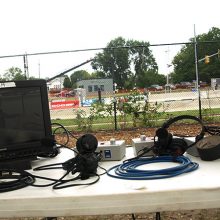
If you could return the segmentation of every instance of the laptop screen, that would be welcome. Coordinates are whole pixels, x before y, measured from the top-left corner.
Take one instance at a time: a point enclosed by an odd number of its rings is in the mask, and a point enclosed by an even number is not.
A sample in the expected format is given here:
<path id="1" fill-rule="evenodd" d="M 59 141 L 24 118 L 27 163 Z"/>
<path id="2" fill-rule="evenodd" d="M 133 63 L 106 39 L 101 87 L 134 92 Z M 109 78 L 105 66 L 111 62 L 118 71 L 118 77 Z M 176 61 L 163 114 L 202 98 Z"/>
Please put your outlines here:
<path id="1" fill-rule="evenodd" d="M 52 133 L 48 100 L 47 85 L 45 80 L 25 80 L 27 81 L 0 82 L 0 157 L 0 162 L 6 160 L 10 161 L 11 159 L 32 158 L 43 154 L 47 154 L 53 151 L 53 137 Z"/>
<path id="2" fill-rule="evenodd" d="M 42 107 L 41 92 L 39 87 L 29 87 L 25 88 L 16 88 L 12 89 L 10 88 L 0 89 L 0 129 L 1 135 L 0 142 L 0 146 L 17 143 L 26 142 L 37 140 L 41 139 L 45 137 L 45 132 L 43 111 Z"/>

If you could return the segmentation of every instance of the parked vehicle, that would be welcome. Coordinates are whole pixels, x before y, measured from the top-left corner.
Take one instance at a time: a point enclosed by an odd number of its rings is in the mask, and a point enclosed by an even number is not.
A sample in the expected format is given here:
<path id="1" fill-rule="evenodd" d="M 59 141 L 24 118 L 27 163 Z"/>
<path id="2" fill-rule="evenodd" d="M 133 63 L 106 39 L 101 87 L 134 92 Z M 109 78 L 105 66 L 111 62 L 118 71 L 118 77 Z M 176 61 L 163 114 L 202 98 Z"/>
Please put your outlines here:
<path id="1" fill-rule="evenodd" d="M 194 86 L 194 84 L 189 82 L 180 82 L 180 83 L 175 85 L 177 89 L 182 89 L 193 88 Z"/>
<path id="2" fill-rule="evenodd" d="M 172 84 L 167 84 L 166 83 L 165 88 L 176 89 L 176 86 Z"/>
<path id="3" fill-rule="evenodd" d="M 74 97 L 76 95 L 75 91 L 71 90 L 71 91 L 64 90 L 62 91 L 61 92 L 56 94 L 55 96 L 58 97 Z"/>
<path id="4" fill-rule="evenodd" d="M 202 80 L 200 83 L 200 87 L 208 87 L 210 85 L 206 82 L 202 82 Z"/>
<path id="5" fill-rule="evenodd" d="M 163 87 L 159 85 L 155 84 L 156 85 L 152 85 L 149 87 L 148 88 L 149 91 L 159 91 L 163 90 Z"/>

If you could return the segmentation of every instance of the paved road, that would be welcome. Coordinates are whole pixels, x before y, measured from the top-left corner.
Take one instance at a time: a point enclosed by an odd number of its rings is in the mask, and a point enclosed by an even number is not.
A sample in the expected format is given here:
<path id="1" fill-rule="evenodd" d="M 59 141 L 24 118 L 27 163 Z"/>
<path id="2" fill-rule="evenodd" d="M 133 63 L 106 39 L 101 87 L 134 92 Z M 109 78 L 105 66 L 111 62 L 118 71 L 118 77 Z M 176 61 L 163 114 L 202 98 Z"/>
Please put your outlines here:
<path id="1" fill-rule="evenodd" d="M 198 92 L 188 91 L 190 92 L 179 92 L 177 93 L 173 92 L 169 93 L 151 94 L 149 96 L 149 101 L 152 102 L 158 101 L 156 102 L 169 101 L 186 100 L 198 99 L 199 95 Z M 214 90 L 216 91 L 210 90 L 208 91 L 201 91 L 200 94 L 201 99 L 216 98 L 220 98 L 220 90 Z"/>
<path id="2" fill-rule="evenodd" d="M 169 112 L 173 111 L 190 110 L 194 110 L 199 109 L 198 96 L 199 96 L 197 92 L 184 92 L 178 93 L 170 92 L 172 93 L 150 94 L 149 95 L 149 102 L 153 104 L 158 103 L 162 103 L 162 105 L 159 111 L 164 111 Z M 220 108 L 220 90 L 210 91 L 212 90 L 208 91 L 201 91 L 200 96 L 201 98 L 202 108 Z M 76 117 L 76 113 L 77 109 L 66 109 L 64 110 L 52 110 L 50 111 L 51 117 L 51 119 L 72 119 Z M 89 115 L 90 109 L 89 107 L 81 107 L 82 110 L 85 111 L 87 115 Z"/>

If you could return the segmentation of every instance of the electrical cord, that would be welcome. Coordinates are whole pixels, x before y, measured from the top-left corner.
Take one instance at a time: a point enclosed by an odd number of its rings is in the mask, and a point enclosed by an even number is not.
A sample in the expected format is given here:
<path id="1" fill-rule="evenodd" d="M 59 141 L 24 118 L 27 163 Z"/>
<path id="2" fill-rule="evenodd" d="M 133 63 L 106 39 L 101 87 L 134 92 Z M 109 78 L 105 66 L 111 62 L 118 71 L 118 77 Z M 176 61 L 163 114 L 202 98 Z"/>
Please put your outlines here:
<path id="1" fill-rule="evenodd" d="M 62 179 L 54 179 L 40 176 L 34 175 L 28 172 L 23 170 L 13 169 L 6 169 L 2 168 L 4 169 L 0 169 L 0 193 L 2 192 L 6 192 L 15 190 L 23 188 L 30 185 L 40 187 L 41 185 L 34 184 L 37 178 L 48 180 L 53 182 L 42 186 L 49 186 L 53 185 L 58 182 L 62 181 Z M 54 169 L 63 168 L 61 167 L 54 167 L 54 165 L 60 165 L 60 163 L 56 164 L 53 164 L 53 167 L 49 167 L 48 165 L 42 166 L 35 170 L 43 170 L 45 166 L 48 169 Z M 42 157 L 45 155 L 41 155 Z M 69 149 L 71 148 L 66 147 Z"/>
<path id="2" fill-rule="evenodd" d="M 63 176 L 58 179 L 53 179 L 51 178 L 34 175 L 32 176 L 35 178 L 43 179 L 45 180 L 52 181 L 52 183 L 44 184 L 41 185 L 37 184 L 31 184 L 32 186 L 41 187 L 53 186 L 53 189 L 60 189 L 64 188 L 69 187 L 84 185 L 91 185 L 99 181 L 101 175 L 105 174 L 106 170 L 103 168 L 99 166 L 97 167 L 99 167 L 105 171 L 104 173 L 100 174 L 94 173 L 96 172 L 91 172 L 87 173 L 87 172 L 83 170 L 83 166 L 82 161 L 85 160 L 89 162 L 87 163 L 90 163 L 89 159 L 90 157 L 95 160 L 96 161 L 98 166 L 98 160 L 99 162 L 102 154 L 94 152 L 93 154 L 89 155 L 84 154 L 82 155 L 77 151 L 62 144 L 60 144 L 60 148 L 66 148 L 69 150 L 73 151 L 76 155 L 76 157 L 70 159 L 62 163 L 58 163 L 50 164 L 45 165 L 34 168 L 34 171 L 46 170 L 55 169 L 62 169 L 66 170 L 66 172 Z M 68 183 L 72 181 L 79 180 L 83 180 L 93 176 L 97 177 L 94 181 L 85 183 L 67 184 Z M 73 175 L 77 174 L 79 171 L 79 174 L 70 179 L 64 179 L 67 175 L 71 173 Z M 92 160 L 90 165 L 92 168 L 93 164 L 93 160 Z M 91 168 L 86 168 L 89 169 Z"/>
<path id="3" fill-rule="evenodd" d="M 67 183 L 71 181 L 79 180 L 80 179 L 81 181 L 81 176 L 79 175 L 71 180 L 67 180 L 64 182 L 60 182 L 53 185 L 53 189 L 61 189 L 69 187 L 80 186 L 86 186 L 94 184 L 100 180 L 100 175 L 99 175 L 95 173 L 94 173 L 93 177 L 94 176 L 98 177 L 93 181 L 88 183 L 79 183 L 64 185 Z"/>
<path id="4" fill-rule="evenodd" d="M 53 135 L 55 135 L 57 131 L 57 130 L 61 129 L 63 130 L 62 134 L 65 134 L 67 139 L 65 143 L 62 145 L 66 145 L 68 144 L 70 140 L 70 136 L 75 139 L 77 140 L 78 138 L 73 135 L 70 131 L 65 128 L 62 124 L 58 123 L 53 123 L 50 125 L 55 126 L 59 126 L 57 127 L 53 130 Z"/>
<path id="5" fill-rule="evenodd" d="M 100 177 L 102 174 L 92 173 L 91 172 L 90 177 L 95 176 L 97 177 L 94 181 L 86 183 L 68 184 L 67 186 L 67 183 L 78 180 L 84 180 L 81 174 L 79 174 L 76 176 L 72 178 L 68 179 L 64 179 L 65 177 L 71 173 L 74 174 L 78 173 L 76 172 L 72 172 L 72 170 L 68 170 L 63 176 L 58 179 L 54 179 L 41 176 L 33 175 L 32 175 L 35 179 L 39 178 L 40 179 L 49 180 L 47 181 L 52 181 L 52 183 L 46 184 L 41 184 L 43 185 L 37 184 L 33 184 L 35 183 L 30 184 L 31 186 L 38 187 L 45 187 L 52 186 L 53 189 L 59 189 L 76 186 L 81 186 L 90 185 L 94 184 L 99 181 Z M 48 169 L 53 169 L 51 168 L 45 168 Z M 39 168 L 38 170 L 40 170 Z M 41 170 L 43 170 L 42 168 Z"/>
<path id="6" fill-rule="evenodd" d="M 104 170 L 104 173 L 98 174 L 94 172 L 87 173 L 84 176 L 82 171 L 81 173 L 81 166 L 78 164 L 79 160 L 83 160 L 83 159 L 87 160 L 89 159 L 86 155 L 82 155 L 78 152 L 73 149 L 66 146 L 62 144 L 60 144 L 59 148 L 66 148 L 72 151 L 77 154 L 80 158 L 75 157 L 62 163 L 49 164 L 37 167 L 32 170 L 36 171 L 56 169 L 63 169 L 66 171 L 64 175 L 57 179 L 32 174 L 26 171 L 21 171 L 14 169 L 0 169 L 0 193 L 14 190 L 23 188 L 27 186 L 40 187 L 47 187 L 51 186 L 55 189 L 59 189 L 76 186 L 87 185 L 91 185 L 99 181 L 101 175 L 105 174 L 106 170 L 98 165 L 98 167 Z M 90 182 L 83 183 L 69 184 L 69 182 L 77 180 L 84 180 L 90 177 L 95 177 L 96 175 L 96 179 Z M 35 183 L 37 179 L 45 180 L 50 182 L 46 184 L 37 184 Z M 101 153 L 94 153 L 94 159 L 97 160 L 97 165 L 100 157 L 101 157 Z M 75 176 L 72 178 L 65 179 L 70 173 Z"/>
<path id="7" fill-rule="evenodd" d="M 188 157 L 182 156 L 175 157 L 171 156 L 159 156 L 157 157 L 147 158 L 141 157 L 143 158 L 134 159 L 112 167 L 108 170 L 107 171 L 107 175 L 115 178 L 131 180 L 146 180 L 159 179 L 168 178 L 183 174 L 183 173 L 187 173 L 195 170 L 199 167 L 198 163 L 192 162 Z M 154 163 L 159 163 L 163 162 L 172 162 L 180 164 L 174 167 L 157 170 L 148 170 L 138 169 L 140 166 L 149 164 Z"/>
<path id="8" fill-rule="evenodd" d="M 37 187 L 44 187 L 53 186 L 53 189 L 59 189 L 68 187 L 73 186 L 87 185 L 91 185 L 99 181 L 101 175 L 105 174 L 106 170 L 98 165 L 98 163 L 101 159 L 101 152 L 95 152 L 98 144 L 96 137 L 90 134 L 86 134 L 78 138 L 74 136 L 62 125 L 58 123 L 51 124 L 58 126 L 54 131 L 53 136 L 59 128 L 63 129 L 65 131 L 61 134 L 65 134 L 67 138 L 65 144 L 61 144 L 53 139 L 47 139 L 43 140 L 45 144 L 49 145 L 54 146 L 54 144 L 58 145 L 51 154 L 42 154 L 38 156 L 43 157 L 55 157 L 59 152 L 60 148 L 67 148 L 75 153 L 75 157 L 72 158 L 62 163 L 57 163 L 40 166 L 33 169 L 35 171 L 57 169 L 62 169 L 66 171 L 64 175 L 63 175 L 58 179 L 35 175 L 24 171 L 17 170 L 16 168 L 12 170 L 8 169 L 0 169 L 0 192 L 4 192 L 22 188 L 29 185 Z M 70 136 L 77 139 L 76 146 L 77 151 L 65 145 L 68 144 L 70 139 L 69 138 Z M 85 180 L 89 178 L 96 176 L 96 179 L 91 182 L 71 184 L 66 184 L 71 181 L 80 180 Z M 45 180 L 50 182 L 46 184 L 36 184 L 34 180 L 39 179 Z M 105 171 L 105 172 L 101 174 L 97 174 L 97 168 L 99 167 Z M 71 173 L 73 176 L 73 178 L 65 178 Z"/>
<path id="9" fill-rule="evenodd" d="M 35 178 L 29 173 L 25 171 L 20 171 L 12 169 L 1 169 L 0 172 L 0 193 L 20 189 L 32 184 L 35 182 Z"/>
<path id="10" fill-rule="evenodd" d="M 220 127 L 218 126 L 205 126 L 205 131 L 211 135 L 220 135 Z"/>

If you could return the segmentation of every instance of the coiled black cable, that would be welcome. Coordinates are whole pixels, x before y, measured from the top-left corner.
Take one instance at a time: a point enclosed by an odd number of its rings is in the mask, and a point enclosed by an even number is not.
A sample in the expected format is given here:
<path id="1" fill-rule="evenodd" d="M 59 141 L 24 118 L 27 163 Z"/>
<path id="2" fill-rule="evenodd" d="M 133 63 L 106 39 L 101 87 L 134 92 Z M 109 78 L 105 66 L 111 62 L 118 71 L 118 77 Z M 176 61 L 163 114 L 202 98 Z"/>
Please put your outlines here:
<path id="1" fill-rule="evenodd" d="M 35 178 L 29 173 L 25 171 L 21 171 L 12 169 L 1 169 L 0 172 L 0 193 L 5 192 L 6 192 L 23 188 L 29 185 L 31 185 L 35 182 Z"/>

